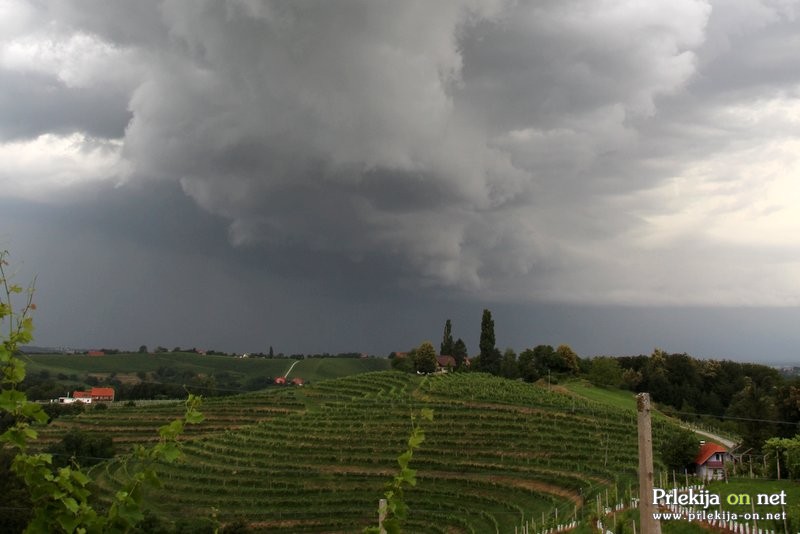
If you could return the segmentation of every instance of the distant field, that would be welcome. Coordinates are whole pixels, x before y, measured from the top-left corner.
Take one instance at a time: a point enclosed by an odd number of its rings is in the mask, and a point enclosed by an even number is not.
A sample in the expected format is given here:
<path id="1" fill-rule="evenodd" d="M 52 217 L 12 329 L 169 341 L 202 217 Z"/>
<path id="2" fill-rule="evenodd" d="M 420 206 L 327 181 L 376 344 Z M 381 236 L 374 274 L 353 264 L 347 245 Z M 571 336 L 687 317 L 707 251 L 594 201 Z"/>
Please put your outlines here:
<path id="1" fill-rule="evenodd" d="M 169 353 L 149 354 L 128 353 L 102 356 L 70 355 L 43 355 L 39 354 L 26 356 L 28 373 L 34 374 L 46 369 L 54 378 L 60 373 L 67 376 L 76 375 L 80 380 L 91 374 L 126 374 L 142 372 L 147 373 L 154 372 L 163 366 L 181 370 L 189 370 L 195 373 L 212 375 L 224 372 L 243 378 L 283 376 L 296 360 L 292 359 L 238 358 L 222 356 L 210 356 L 191 353 Z M 364 372 L 386 370 L 390 367 L 389 360 L 382 358 L 321 358 L 302 360 L 293 368 L 291 377 L 301 377 L 307 381 L 314 381 L 351 375 Z"/>

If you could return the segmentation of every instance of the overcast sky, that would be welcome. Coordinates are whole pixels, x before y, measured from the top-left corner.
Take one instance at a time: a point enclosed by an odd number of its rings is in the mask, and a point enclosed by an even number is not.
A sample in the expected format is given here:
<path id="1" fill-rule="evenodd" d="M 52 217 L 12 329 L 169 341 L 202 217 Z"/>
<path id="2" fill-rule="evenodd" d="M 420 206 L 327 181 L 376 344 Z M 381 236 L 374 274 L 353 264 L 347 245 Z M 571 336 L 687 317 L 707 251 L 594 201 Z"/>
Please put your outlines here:
<path id="1" fill-rule="evenodd" d="M 37 275 L 37 345 L 137 348 L 141 344 L 275 352 L 360 351 L 383 354 L 431 340 L 438 345 L 446 318 L 475 353 L 482 308 L 494 311 L 498 345 L 519 350 L 542 343 L 568 343 L 581 355 L 650 353 L 654 347 L 710 358 L 800 360 L 800 2 L 789 0 L 452 0 L 220 1 L 0 0 L 0 248 L 9 249 L 21 282 Z"/>

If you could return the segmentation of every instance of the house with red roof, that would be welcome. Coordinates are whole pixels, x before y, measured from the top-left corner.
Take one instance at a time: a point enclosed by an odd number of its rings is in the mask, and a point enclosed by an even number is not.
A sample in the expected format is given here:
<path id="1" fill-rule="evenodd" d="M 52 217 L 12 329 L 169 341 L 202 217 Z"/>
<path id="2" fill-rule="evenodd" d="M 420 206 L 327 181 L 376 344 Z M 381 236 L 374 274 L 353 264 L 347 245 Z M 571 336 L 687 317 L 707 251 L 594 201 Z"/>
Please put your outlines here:
<path id="1" fill-rule="evenodd" d="M 114 388 L 104 387 L 92 387 L 89 393 L 90 393 L 92 400 L 96 402 L 114 402 L 115 392 Z"/>
<path id="2" fill-rule="evenodd" d="M 696 475 L 704 480 L 718 480 L 725 479 L 725 462 L 733 460 L 728 451 L 724 446 L 710 442 L 701 442 L 701 447 L 694 461 L 696 468 Z"/>
<path id="3" fill-rule="evenodd" d="M 113 402 L 114 400 L 115 392 L 113 388 L 93 387 L 88 391 L 73 391 L 73 398 L 85 403 L 98 402 Z"/>
<path id="4" fill-rule="evenodd" d="M 456 361 L 454 357 L 450 355 L 440 355 L 436 357 L 437 361 L 437 367 L 439 372 L 446 372 L 454 370 L 456 366 Z"/>
<path id="5" fill-rule="evenodd" d="M 283 377 L 277 377 L 276 379 L 275 377 L 274 383 L 278 385 L 285 385 L 286 383 L 286 379 Z"/>

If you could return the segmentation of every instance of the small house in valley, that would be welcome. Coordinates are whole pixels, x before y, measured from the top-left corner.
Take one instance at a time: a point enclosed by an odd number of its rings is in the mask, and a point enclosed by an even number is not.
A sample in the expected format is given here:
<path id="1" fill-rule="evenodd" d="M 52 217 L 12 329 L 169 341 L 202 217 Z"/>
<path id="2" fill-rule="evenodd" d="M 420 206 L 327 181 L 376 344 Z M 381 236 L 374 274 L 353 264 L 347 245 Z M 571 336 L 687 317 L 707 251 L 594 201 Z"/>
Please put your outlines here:
<path id="1" fill-rule="evenodd" d="M 696 475 L 704 480 L 718 480 L 725 479 L 725 462 L 731 459 L 730 455 L 725 447 L 716 443 L 706 442 L 701 442 L 701 446 L 694 462 L 696 466 Z"/>
<path id="2" fill-rule="evenodd" d="M 77 390 L 73 392 L 72 396 L 62 397 L 58 397 L 58 403 L 63 404 L 71 404 L 76 402 L 80 402 L 86 404 L 90 404 L 93 402 L 114 402 L 115 392 L 114 388 L 100 387 L 93 387 L 88 391 L 81 391 Z"/>
<path id="3" fill-rule="evenodd" d="M 93 387 L 88 391 L 75 391 L 73 394 L 73 398 L 85 401 L 87 399 L 91 402 L 114 402 L 115 392 L 113 388 L 103 387 Z"/>

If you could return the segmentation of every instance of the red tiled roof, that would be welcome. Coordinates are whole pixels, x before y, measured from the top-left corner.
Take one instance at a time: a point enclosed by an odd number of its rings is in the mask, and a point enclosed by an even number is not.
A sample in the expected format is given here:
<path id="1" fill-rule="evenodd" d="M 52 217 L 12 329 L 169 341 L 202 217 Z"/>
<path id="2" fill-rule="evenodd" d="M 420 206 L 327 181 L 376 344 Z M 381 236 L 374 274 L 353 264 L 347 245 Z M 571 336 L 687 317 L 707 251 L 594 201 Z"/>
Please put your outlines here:
<path id="1" fill-rule="evenodd" d="M 91 394 L 90 392 L 82 391 L 74 391 L 73 396 L 73 398 L 80 399 L 87 398 L 91 398 Z"/>
<path id="2" fill-rule="evenodd" d="M 92 387 L 90 393 L 91 397 L 114 397 L 115 392 L 113 388 L 104 388 Z"/>
<path id="3" fill-rule="evenodd" d="M 437 361 L 440 367 L 456 367 L 456 362 L 454 357 L 449 355 L 441 355 L 437 357 Z"/>
<path id="4" fill-rule="evenodd" d="M 704 464 L 716 453 L 726 453 L 728 452 L 726 448 L 718 444 L 710 442 L 707 442 L 701 446 L 699 451 L 695 459 L 694 463 L 698 465 Z"/>

